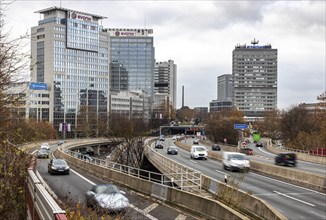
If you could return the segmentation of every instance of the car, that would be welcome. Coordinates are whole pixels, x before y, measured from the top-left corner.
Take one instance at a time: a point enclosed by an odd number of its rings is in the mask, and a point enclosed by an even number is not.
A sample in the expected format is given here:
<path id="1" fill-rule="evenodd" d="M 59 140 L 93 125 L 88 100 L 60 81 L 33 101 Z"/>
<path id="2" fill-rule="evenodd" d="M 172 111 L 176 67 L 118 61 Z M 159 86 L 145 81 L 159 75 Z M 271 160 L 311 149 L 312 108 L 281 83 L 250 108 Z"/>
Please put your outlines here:
<path id="1" fill-rule="evenodd" d="M 203 146 L 197 145 L 195 145 L 191 147 L 190 156 L 190 158 L 195 159 L 203 159 L 207 160 L 207 149 Z"/>
<path id="2" fill-rule="evenodd" d="M 48 150 L 44 148 L 40 148 L 37 152 L 37 158 L 49 158 L 49 150 Z"/>
<path id="3" fill-rule="evenodd" d="M 94 155 L 94 151 L 92 147 L 83 147 L 85 148 L 81 148 L 79 149 L 81 154 L 85 154 L 86 156 L 86 154 L 92 156 Z"/>
<path id="4" fill-rule="evenodd" d="M 241 148 L 240 150 L 240 154 L 241 153 L 248 155 L 253 155 L 253 150 L 250 148 Z"/>
<path id="5" fill-rule="evenodd" d="M 219 145 L 217 144 L 213 144 L 212 149 L 214 151 L 220 151 L 221 149 Z"/>
<path id="6" fill-rule="evenodd" d="M 88 190 L 85 195 L 86 199 L 86 206 L 92 208 L 96 211 L 103 213 L 114 213 L 125 212 L 128 210 L 129 206 L 129 202 L 128 198 L 125 197 L 116 185 L 110 184 L 105 184 L 101 185 L 94 185 L 89 192 Z"/>
<path id="7" fill-rule="evenodd" d="M 245 154 L 236 152 L 223 152 L 223 157 L 222 161 L 223 167 L 226 171 L 228 169 L 232 172 L 236 170 L 241 171 L 245 171 L 250 169 L 250 164 L 248 159 L 247 159 Z"/>
<path id="8" fill-rule="evenodd" d="M 165 136 L 164 135 L 160 135 L 159 140 L 160 141 L 165 141 Z"/>
<path id="9" fill-rule="evenodd" d="M 297 157 L 295 153 L 287 152 L 282 152 L 284 153 L 279 153 L 275 158 L 275 165 L 290 166 L 296 166 L 296 159 Z"/>
<path id="10" fill-rule="evenodd" d="M 44 148 L 45 149 L 50 150 L 50 148 L 49 143 L 43 143 L 40 148 Z"/>
<path id="11" fill-rule="evenodd" d="M 48 171 L 51 175 L 54 174 L 65 174 L 69 175 L 69 172 L 70 168 L 67 163 L 64 159 L 51 159 L 48 165 Z"/>
<path id="12" fill-rule="evenodd" d="M 156 141 L 155 144 L 155 148 L 159 149 L 163 149 L 164 145 L 161 141 Z"/>
<path id="13" fill-rule="evenodd" d="M 94 159 L 87 154 L 75 153 L 75 155 L 74 156 L 82 160 L 84 160 L 88 162 L 92 162 Z"/>
<path id="14" fill-rule="evenodd" d="M 256 143 L 256 147 L 263 147 L 263 143 L 259 141 L 257 142 Z"/>
<path id="15" fill-rule="evenodd" d="M 177 155 L 178 153 L 177 147 L 175 146 L 168 146 L 167 149 L 167 154 L 173 154 Z"/>
<path id="16" fill-rule="evenodd" d="M 195 144 L 199 145 L 199 141 L 200 140 L 196 139 L 194 141 L 193 139 L 193 144 Z"/>
<path id="17" fill-rule="evenodd" d="M 64 144 L 64 140 L 59 140 L 58 145 L 60 145 Z"/>
<path id="18" fill-rule="evenodd" d="M 177 140 L 177 136 L 173 136 L 172 139 L 173 140 Z"/>

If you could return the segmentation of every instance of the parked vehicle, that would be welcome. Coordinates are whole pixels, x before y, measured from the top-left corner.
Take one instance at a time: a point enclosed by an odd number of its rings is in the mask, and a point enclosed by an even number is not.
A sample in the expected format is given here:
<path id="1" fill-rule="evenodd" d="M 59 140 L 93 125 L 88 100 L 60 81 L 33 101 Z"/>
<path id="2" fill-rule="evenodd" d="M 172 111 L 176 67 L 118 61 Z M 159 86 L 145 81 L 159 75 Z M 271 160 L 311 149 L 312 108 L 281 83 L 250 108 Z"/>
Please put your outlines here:
<path id="1" fill-rule="evenodd" d="M 219 145 L 217 144 L 213 144 L 212 149 L 214 151 L 220 151 L 221 149 Z"/>
<path id="2" fill-rule="evenodd" d="M 259 141 L 257 142 L 256 143 L 256 147 L 263 147 L 263 143 Z"/>
<path id="3" fill-rule="evenodd" d="M 46 148 L 42 148 L 38 150 L 37 153 L 37 157 L 40 158 L 49 158 L 49 150 L 45 149 Z"/>
<path id="4" fill-rule="evenodd" d="M 247 159 L 245 154 L 236 152 L 223 152 L 223 159 L 222 164 L 223 162 L 223 167 L 225 170 L 228 169 L 231 171 L 236 171 L 234 170 L 242 171 L 249 170 L 250 168 L 250 164 L 248 159 Z"/>
<path id="5" fill-rule="evenodd" d="M 177 147 L 175 146 L 168 146 L 167 149 L 167 154 L 173 154 L 177 155 L 178 153 Z"/>
<path id="6" fill-rule="evenodd" d="M 67 163 L 64 159 L 51 159 L 48 165 L 48 171 L 51 175 L 54 174 L 67 174 L 68 176 L 70 168 Z"/>
<path id="7" fill-rule="evenodd" d="M 284 153 L 279 153 L 275 158 L 275 165 L 290 166 L 296 166 L 296 158 L 297 158 L 295 153 L 287 152 L 282 152 Z"/>
<path id="8" fill-rule="evenodd" d="M 155 144 L 155 148 L 159 149 L 163 149 L 164 147 L 164 146 L 163 142 L 159 141 L 156 141 Z"/>
<path id="9" fill-rule="evenodd" d="M 253 150 L 250 148 L 241 148 L 240 150 L 240 154 L 241 153 L 248 155 L 253 155 Z"/>
<path id="10" fill-rule="evenodd" d="M 50 150 L 50 148 L 49 143 L 43 143 L 40 148 L 41 148 L 45 149 Z"/>
<path id="11" fill-rule="evenodd" d="M 190 154 L 190 158 L 195 159 L 199 159 L 201 158 L 207 160 L 207 149 L 203 146 L 197 145 L 193 145 L 191 148 Z"/>
<path id="12" fill-rule="evenodd" d="M 91 207 L 92 208 L 96 211 L 104 213 L 111 213 L 126 212 L 129 206 L 129 202 L 128 198 L 125 197 L 118 188 L 118 187 L 112 184 L 107 184 L 103 185 L 96 185 L 91 188 L 91 190 L 86 192 L 86 203 L 87 207 Z"/>

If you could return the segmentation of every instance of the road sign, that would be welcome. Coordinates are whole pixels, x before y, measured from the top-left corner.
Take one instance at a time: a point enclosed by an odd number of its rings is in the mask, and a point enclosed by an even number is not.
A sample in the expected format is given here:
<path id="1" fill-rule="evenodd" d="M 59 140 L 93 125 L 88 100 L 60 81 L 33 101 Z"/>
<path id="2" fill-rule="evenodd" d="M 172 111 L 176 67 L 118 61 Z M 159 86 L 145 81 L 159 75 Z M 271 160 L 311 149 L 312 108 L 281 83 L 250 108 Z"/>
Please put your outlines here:
<path id="1" fill-rule="evenodd" d="M 234 129 L 247 129 L 248 127 L 248 125 L 246 124 L 234 124 Z"/>

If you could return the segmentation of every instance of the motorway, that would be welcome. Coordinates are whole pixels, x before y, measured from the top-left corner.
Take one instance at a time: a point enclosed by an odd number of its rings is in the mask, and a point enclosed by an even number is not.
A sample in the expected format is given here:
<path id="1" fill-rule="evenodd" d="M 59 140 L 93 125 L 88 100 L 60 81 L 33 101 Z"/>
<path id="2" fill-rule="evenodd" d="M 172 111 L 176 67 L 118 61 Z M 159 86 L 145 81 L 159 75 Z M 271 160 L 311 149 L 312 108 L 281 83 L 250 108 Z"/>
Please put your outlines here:
<path id="1" fill-rule="evenodd" d="M 37 159 L 37 169 L 46 183 L 57 196 L 59 199 L 72 208 L 76 207 L 77 202 L 81 204 L 82 210 L 83 212 L 87 212 L 85 206 L 84 207 L 85 192 L 91 189 L 92 185 L 109 183 L 109 182 L 88 174 L 74 167 L 70 167 L 70 175 L 50 175 L 47 171 L 47 166 L 50 159 Z M 118 186 L 124 192 L 126 197 L 130 200 L 130 208 L 122 218 L 124 219 L 141 220 L 150 219 L 148 220 L 166 219 L 191 220 L 198 219 L 194 217 L 184 213 L 181 211 L 150 199 L 124 187 Z M 51 151 L 53 152 L 57 148 L 51 145 Z"/>
<path id="2" fill-rule="evenodd" d="M 252 192 L 252 194 L 267 202 L 288 218 L 295 220 L 301 219 L 304 220 L 313 220 L 326 219 L 326 194 L 278 180 L 251 172 L 245 174 L 240 186 L 241 189 L 247 192 Z M 232 172 L 224 170 L 221 162 L 212 159 L 204 160 L 198 160 L 190 159 L 190 153 L 178 147 L 179 155 L 168 155 L 165 148 L 156 150 L 167 157 L 184 165 L 192 168 L 203 173 L 205 175 L 223 182 L 225 174 L 226 174 L 236 179 L 244 175 L 239 172 Z M 174 145 L 173 141 L 167 137 L 165 141 L 165 146 Z M 192 145 L 192 139 L 187 139 L 186 144 Z"/>

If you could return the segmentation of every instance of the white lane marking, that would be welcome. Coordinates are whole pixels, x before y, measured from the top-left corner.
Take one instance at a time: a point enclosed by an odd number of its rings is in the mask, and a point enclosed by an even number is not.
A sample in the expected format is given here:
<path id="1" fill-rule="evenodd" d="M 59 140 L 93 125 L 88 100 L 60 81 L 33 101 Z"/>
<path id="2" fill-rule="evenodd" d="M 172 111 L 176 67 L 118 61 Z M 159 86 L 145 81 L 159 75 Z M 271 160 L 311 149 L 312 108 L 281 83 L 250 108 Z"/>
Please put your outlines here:
<path id="1" fill-rule="evenodd" d="M 197 162 L 192 159 L 189 159 L 190 162 L 198 164 L 197 163 Z"/>
<path id="2" fill-rule="evenodd" d="M 287 195 L 276 191 L 272 191 L 278 194 L 286 197 L 299 202 L 306 204 L 313 207 L 316 205 L 303 201 L 298 199 Z"/>
<path id="3" fill-rule="evenodd" d="M 182 214 L 180 214 L 174 219 L 177 220 L 184 220 L 188 217 Z"/>
<path id="4" fill-rule="evenodd" d="M 143 211 L 146 213 L 148 213 L 157 207 L 159 205 L 156 203 L 154 203 L 144 209 Z"/>
<path id="5" fill-rule="evenodd" d="M 39 150 L 36 150 L 31 153 L 34 154 Z"/>
<path id="6" fill-rule="evenodd" d="M 153 216 L 149 215 L 151 214 L 146 213 L 142 210 L 135 206 L 131 204 L 130 205 L 131 209 L 132 208 L 143 215 L 152 220 L 159 220 Z"/>
<path id="7" fill-rule="evenodd" d="M 228 174 L 218 170 L 214 170 L 225 175 L 229 175 Z"/>
<path id="8" fill-rule="evenodd" d="M 285 182 L 275 179 L 271 178 L 261 175 L 251 172 L 250 173 L 250 174 L 258 176 L 274 181 L 284 184 L 295 187 L 308 191 L 313 192 L 317 194 L 326 195 L 325 193 L 323 193 L 310 189 L 299 186 L 289 183 Z"/>
<path id="9" fill-rule="evenodd" d="M 276 154 L 273 154 L 268 152 L 264 150 L 260 147 L 259 146 L 259 150 L 263 152 L 264 153 L 274 156 L 276 156 Z"/>
<path id="10" fill-rule="evenodd" d="M 80 174 L 74 170 L 70 169 L 70 171 L 71 171 L 84 180 L 92 185 L 98 185 L 96 184 L 90 180 Z"/>

